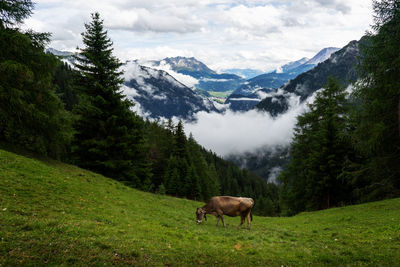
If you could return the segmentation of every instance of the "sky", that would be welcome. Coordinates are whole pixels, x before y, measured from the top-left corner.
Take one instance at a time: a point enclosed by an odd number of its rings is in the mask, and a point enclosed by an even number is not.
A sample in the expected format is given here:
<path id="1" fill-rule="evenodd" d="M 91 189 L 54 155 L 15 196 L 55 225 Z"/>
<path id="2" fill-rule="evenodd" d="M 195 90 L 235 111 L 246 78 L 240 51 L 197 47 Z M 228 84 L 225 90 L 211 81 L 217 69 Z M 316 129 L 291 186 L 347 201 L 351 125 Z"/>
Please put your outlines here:
<path id="1" fill-rule="evenodd" d="M 372 22 L 372 12 L 371 1 L 367 0 L 211 0 L 75 0 L 68 1 L 47 0 L 36 0 L 35 10 L 32 16 L 25 21 L 25 27 L 38 31 L 52 33 L 51 47 L 61 50 L 74 51 L 77 46 L 82 46 L 81 34 L 84 30 L 84 23 L 90 22 L 90 13 L 99 12 L 110 37 L 114 43 L 115 53 L 122 61 L 135 59 L 146 60 L 177 56 L 195 57 L 213 69 L 219 71 L 232 68 L 249 68 L 268 71 L 286 63 L 304 57 L 311 57 L 324 47 L 342 47 L 352 40 L 359 39 L 369 27 Z"/>

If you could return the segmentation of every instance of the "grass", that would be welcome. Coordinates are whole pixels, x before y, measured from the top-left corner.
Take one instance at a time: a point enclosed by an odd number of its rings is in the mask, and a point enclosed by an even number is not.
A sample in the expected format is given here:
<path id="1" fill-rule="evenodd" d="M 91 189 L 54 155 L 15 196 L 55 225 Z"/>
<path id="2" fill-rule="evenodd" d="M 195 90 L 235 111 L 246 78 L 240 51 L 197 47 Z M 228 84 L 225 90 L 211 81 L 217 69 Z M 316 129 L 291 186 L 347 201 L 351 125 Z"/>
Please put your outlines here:
<path id="1" fill-rule="evenodd" d="M 197 225 L 195 221 L 195 211 L 202 203 L 142 192 L 125 186 L 111 179 L 56 161 L 28 158 L 0 149 L 0 266 L 36 266 L 40 265 L 61 266 L 107 266 L 111 265 L 194 266 L 202 265 L 241 266 L 336 266 L 340 265 L 359 266 L 367 265 L 380 266 L 395 266 L 400 264 L 400 199 L 395 199 L 310 213 L 304 213 L 288 218 L 254 217 L 251 230 L 236 230 L 239 218 L 227 218 L 227 228 L 215 227 L 216 219 L 210 215 L 207 222 Z"/>
<path id="2" fill-rule="evenodd" d="M 209 94 L 214 97 L 223 98 L 227 98 L 231 93 L 232 95 L 233 90 L 231 90 L 229 91 L 220 92 L 216 91 L 208 91 Z"/>

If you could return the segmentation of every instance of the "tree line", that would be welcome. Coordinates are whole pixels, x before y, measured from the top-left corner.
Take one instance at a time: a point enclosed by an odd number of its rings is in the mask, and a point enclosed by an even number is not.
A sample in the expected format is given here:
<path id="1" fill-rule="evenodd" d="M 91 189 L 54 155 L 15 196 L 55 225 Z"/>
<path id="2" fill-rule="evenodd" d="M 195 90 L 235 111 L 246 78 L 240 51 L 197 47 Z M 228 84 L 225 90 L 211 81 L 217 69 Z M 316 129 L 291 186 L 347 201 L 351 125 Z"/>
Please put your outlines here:
<path id="1" fill-rule="evenodd" d="M 359 71 L 360 78 L 350 94 L 335 80 L 331 78 L 323 91 L 317 93 L 314 103 L 310 104 L 308 112 L 299 116 L 291 146 L 289 164 L 279 178 L 282 182 L 280 197 L 280 204 L 283 215 L 292 215 L 305 210 L 315 210 L 400 196 L 400 56 L 399 52 L 400 34 L 400 1 L 396 0 L 373 1 L 374 17 L 374 25 L 361 45 L 362 56 Z"/>
<path id="2" fill-rule="evenodd" d="M 279 211 L 277 186 L 269 184 L 261 178 L 226 161 L 199 145 L 192 136 L 187 137 L 184 132 L 183 123 L 161 122 L 144 120 L 131 110 L 134 104 L 121 93 L 123 82 L 121 69 L 122 63 L 113 54 L 113 44 L 103 26 L 103 21 L 98 13 L 92 14 L 91 21 L 85 25 L 85 31 L 82 35 L 83 46 L 75 57 L 73 68 L 53 55 L 45 53 L 44 49 L 49 40 L 50 34 L 30 31 L 23 31 L 17 27 L 32 13 L 33 3 L 28 0 L 0 0 L 0 89 L 0 139 L 6 143 L 10 143 L 43 155 L 69 162 L 120 181 L 130 186 L 146 191 L 204 201 L 215 195 L 221 194 L 253 197 L 256 201 L 255 212 L 261 215 L 277 215 Z"/>

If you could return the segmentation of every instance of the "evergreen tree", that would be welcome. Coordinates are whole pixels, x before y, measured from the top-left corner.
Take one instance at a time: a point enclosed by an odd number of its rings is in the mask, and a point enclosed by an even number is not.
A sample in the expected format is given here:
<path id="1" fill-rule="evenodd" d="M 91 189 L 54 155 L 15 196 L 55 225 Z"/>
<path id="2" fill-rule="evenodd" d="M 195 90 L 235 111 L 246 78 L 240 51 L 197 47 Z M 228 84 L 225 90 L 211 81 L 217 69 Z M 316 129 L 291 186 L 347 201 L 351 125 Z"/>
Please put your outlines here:
<path id="1" fill-rule="evenodd" d="M 187 194 L 186 197 L 190 199 L 199 200 L 201 199 L 201 187 L 199 179 L 199 177 L 196 172 L 193 166 L 190 166 L 188 172 L 188 176 L 186 180 L 188 181 L 186 189 Z"/>
<path id="2" fill-rule="evenodd" d="M 360 103 L 356 108 L 354 119 L 357 123 L 354 138 L 356 146 L 366 160 L 363 164 L 354 169 L 354 174 L 362 172 L 366 180 L 361 195 L 366 200 L 373 200 L 400 195 L 400 56 L 399 52 L 400 36 L 400 0 L 382 0 L 373 2 L 374 18 L 373 32 L 368 33 L 368 42 L 362 49 L 364 57 L 361 66 L 361 79 L 354 94 L 355 100 Z"/>
<path id="3" fill-rule="evenodd" d="M 175 149 L 174 154 L 179 158 L 184 159 L 182 158 L 187 158 L 186 143 L 186 138 L 183 127 L 182 121 L 180 120 L 177 125 L 176 127 L 175 136 Z"/>
<path id="4" fill-rule="evenodd" d="M 45 54 L 43 50 L 48 38 L 47 34 L 22 33 L 17 29 L 5 28 L 20 22 L 31 14 L 32 3 L 28 1 L 0 1 L 0 107 L 0 139 L 5 141 L 42 154 L 57 158 L 64 158 L 72 135 L 71 120 L 69 115 L 65 110 L 62 103 L 56 95 L 52 81 L 52 75 L 59 61 L 54 56 Z"/>
<path id="5" fill-rule="evenodd" d="M 67 111 L 72 111 L 73 107 L 78 103 L 78 97 L 73 87 L 73 72 L 70 66 L 66 63 L 60 62 L 57 67 L 54 74 L 53 83 L 57 86 L 56 91 L 57 94 L 63 102 Z"/>
<path id="6" fill-rule="evenodd" d="M 298 117 L 298 121 L 295 130 L 295 135 L 291 147 L 290 154 L 291 158 L 286 171 L 279 177 L 283 183 L 282 192 L 282 206 L 289 215 L 304 210 L 312 210 L 326 208 L 336 205 L 345 199 L 346 195 L 343 191 L 346 187 L 340 177 L 343 168 L 347 157 L 347 150 L 349 146 L 345 141 L 346 140 L 343 136 L 346 128 L 348 105 L 344 88 L 338 85 L 336 81 L 330 78 L 325 89 L 318 93 L 314 103 L 309 105 L 310 111 Z"/>
<path id="7" fill-rule="evenodd" d="M 23 22 L 24 19 L 28 17 L 32 14 L 32 10 L 34 5 L 31 0 L 0 0 L 0 25 L 6 27 L 10 27 Z"/>
<path id="8" fill-rule="evenodd" d="M 166 189 L 163 183 L 162 182 L 158 188 L 157 193 L 161 195 L 165 195 L 166 193 Z"/>
<path id="9" fill-rule="evenodd" d="M 170 195 L 178 196 L 178 193 L 180 185 L 180 177 L 178 167 L 178 163 L 176 159 L 173 155 L 171 155 L 168 161 L 168 165 L 165 172 L 164 181 L 165 186 L 166 190 L 166 193 Z"/>
<path id="10" fill-rule="evenodd" d="M 122 64 L 112 54 L 113 50 L 112 43 L 103 27 L 103 22 L 98 13 L 92 14 L 92 20 L 89 24 L 85 24 L 86 31 L 82 33 L 84 46 L 76 58 L 75 66 L 81 74 L 76 78 L 76 84 L 80 94 L 80 100 L 75 109 L 78 119 L 75 124 L 76 133 L 72 150 L 75 162 L 80 166 L 120 180 L 132 181 L 133 186 L 140 187 L 145 177 L 137 177 L 138 169 L 146 166 L 143 162 L 145 152 L 143 148 L 144 141 L 143 136 L 143 121 L 129 109 L 134 105 L 122 95 L 120 88 L 123 82 L 122 73 L 119 69 Z"/>

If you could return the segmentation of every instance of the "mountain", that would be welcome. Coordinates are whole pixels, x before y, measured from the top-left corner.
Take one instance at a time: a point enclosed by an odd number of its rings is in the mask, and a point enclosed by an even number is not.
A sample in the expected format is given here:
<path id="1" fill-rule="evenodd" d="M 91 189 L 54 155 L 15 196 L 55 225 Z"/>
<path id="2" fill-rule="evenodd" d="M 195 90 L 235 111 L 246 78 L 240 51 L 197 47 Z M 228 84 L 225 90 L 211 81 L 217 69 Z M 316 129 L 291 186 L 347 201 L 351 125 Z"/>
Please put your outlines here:
<path id="1" fill-rule="evenodd" d="M 233 74 L 237 75 L 245 79 L 250 79 L 255 77 L 263 73 L 263 71 L 255 69 L 239 69 L 236 68 L 232 69 L 225 69 L 221 71 L 225 73 Z"/>
<path id="2" fill-rule="evenodd" d="M 139 65 L 137 61 L 129 61 L 123 66 L 125 82 L 122 89 L 125 95 L 136 103 L 135 109 L 142 116 L 154 118 L 171 118 L 175 116 L 185 119 L 190 119 L 193 114 L 199 111 L 213 112 L 219 112 L 208 98 L 200 95 L 189 88 L 164 71 L 151 68 Z M 193 58 L 189 59 L 179 57 L 175 58 L 166 59 L 176 70 L 195 69 L 200 72 L 215 73 L 206 66 Z M 65 51 L 60 51 L 49 47 L 46 52 L 51 53 L 61 58 L 61 60 L 73 66 L 74 59 L 73 57 L 74 53 Z"/>
<path id="3" fill-rule="evenodd" d="M 75 59 L 74 56 L 78 54 L 68 51 L 62 51 L 52 48 L 46 48 L 45 51 L 46 53 L 50 53 L 58 57 L 62 62 L 66 63 L 72 67 L 74 66 Z"/>
<path id="4" fill-rule="evenodd" d="M 293 69 L 294 69 L 304 64 L 311 59 L 304 57 L 302 59 L 295 61 L 290 62 L 278 68 L 279 70 L 280 68 L 281 72 L 286 72 L 286 73 Z"/>
<path id="5" fill-rule="evenodd" d="M 267 97 L 269 95 L 270 89 L 261 88 L 257 90 L 248 95 L 243 95 L 232 93 L 234 94 L 229 95 L 225 101 L 224 105 L 229 105 L 229 109 L 235 111 L 246 111 L 251 109 L 256 105 L 263 99 Z"/>
<path id="6" fill-rule="evenodd" d="M 328 59 L 331 55 L 332 54 L 337 51 L 341 49 L 340 48 L 330 47 L 326 48 L 325 48 L 318 52 L 312 59 L 308 60 L 305 64 L 310 65 L 316 65 Z"/>
<path id="7" fill-rule="evenodd" d="M 158 61 L 158 64 L 168 64 L 171 68 L 173 70 L 180 73 L 189 75 L 194 77 L 197 78 L 204 76 L 216 74 L 216 72 L 207 67 L 205 64 L 200 61 L 199 61 L 193 57 L 189 58 L 183 57 L 177 56 L 179 57 L 170 57 L 166 58 L 161 61 Z"/>
<path id="8" fill-rule="evenodd" d="M 278 184 L 277 178 L 285 165 L 289 162 L 289 146 L 277 146 L 272 149 L 268 147 L 263 147 L 256 150 L 256 151 L 239 154 L 233 154 L 226 157 L 225 159 L 243 168 L 245 168 L 265 179 L 269 182 L 272 183 Z"/>
<path id="9" fill-rule="evenodd" d="M 154 118 L 170 118 L 174 116 L 186 119 L 190 119 L 193 114 L 199 111 L 213 112 L 219 112 L 210 100 L 199 95 L 189 88 L 178 81 L 166 72 L 139 65 L 137 62 L 132 61 L 126 63 L 124 67 L 125 85 L 123 89 L 125 95 L 136 102 L 137 108 L 146 116 Z"/>
<path id="10" fill-rule="evenodd" d="M 46 54 L 47 53 L 50 53 L 56 56 L 64 57 L 68 57 L 74 55 L 74 53 L 69 51 L 62 51 L 52 48 L 49 48 L 45 49 Z"/>
<path id="11" fill-rule="evenodd" d="M 201 89 L 207 91 L 213 91 L 220 92 L 233 91 L 246 81 L 238 75 L 227 73 L 218 73 L 213 70 L 209 68 L 203 63 L 192 57 L 191 58 L 181 57 L 170 57 L 164 59 L 160 61 L 152 61 L 148 62 L 150 67 L 157 68 L 155 69 L 162 67 L 173 71 L 181 74 L 190 76 L 198 80 L 198 83 L 195 85 L 196 89 Z"/>
<path id="12" fill-rule="evenodd" d="M 328 47 L 330 48 L 325 48 L 320 51 L 311 59 L 305 58 L 296 61 L 290 62 L 278 68 L 275 71 L 257 76 L 249 80 L 233 92 L 227 99 L 225 103 L 230 104 L 232 109 L 236 111 L 244 111 L 255 106 L 259 102 L 256 102 L 257 91 L 261 89 L 266 92 L 271 92 L 275 89 L 280 87 L 291 79 L 313 68 L 318 64 L 326 60 L 333 53 L 340 49 L 338 48 Z M 254 98 L 253 105 L 249 105 L 247 98 Z M 246 103 L 239 103 L 243 100 Z"/>
<path id="13" fill-rule="evenodd" d="M 302 103 L 316 91 L 322 88 L 327 82 L 329 76 L 336 78 L 343 86 L 347 86 L 358 79 L 356 68 L 359 61 L 360 54 L 359 45 L 363 40 L 362 38 L 360 41 L 352 41 L 347 45 L 341 49 L 331 54 L 329 58 L 312 69 L 299 75 L 277 90 L 275 90 L 267 97 L 255 106 L 257 109 L 269 112 L 271 115 L 276 116 L 283 113 L 289 109 L 289 99 L 292 97 L 298 97 Z M 332 48 L 327 48 L 325 52 L 324 49 L 308 62 L 316 62 L 319 60 L 326 58 L 329 53 L 330 52 L 335 50 Z"/>

